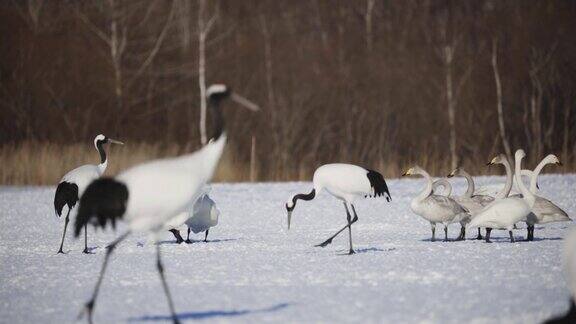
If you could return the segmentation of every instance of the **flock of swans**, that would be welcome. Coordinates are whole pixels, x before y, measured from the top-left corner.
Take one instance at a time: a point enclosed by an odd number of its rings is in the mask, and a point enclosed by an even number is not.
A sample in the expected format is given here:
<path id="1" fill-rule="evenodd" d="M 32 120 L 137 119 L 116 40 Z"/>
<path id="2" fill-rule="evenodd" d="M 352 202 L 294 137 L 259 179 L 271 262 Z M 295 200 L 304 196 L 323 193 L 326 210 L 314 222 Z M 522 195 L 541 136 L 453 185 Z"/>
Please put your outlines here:
<path id="1" fill-rule="evenodd" d="M 94 145 L 99 153 L 101 162 L 97 165 L 84 165 L 67 173 L 57 187 L 54 199 L 54 207 L 58 216 L 62 215 L 64 206 L 68 206 L 61 243 L 58 253 L 63 253 L 64 240 L 71 210 L 77 209 L 74 233 L 77 238 L 83 229 L 85 236 L 85 253 L 89 253 L 86 230 L 88 224 L 103 228 L 109 224 L 114 228 L 117 221 L 122 220 L 127 223 L 127 231 L 108 245 L 100 273 L 91 297 L 81 314 L 87 314 L 90 323 L 100 288 L 110 257 L 117 245 L 133 232 L 149 232 L 157 240 L 164 231 L 171 231 L 179 243 L 184 242 L 190 243 L 190 232 L 205 232 L 205 242 L 209 228 L 217 224 L 219 212 L 214 203 L 207 195 L 205 187 L 211 179 L 222 154 L 227 138 L 220 104 L 227 99 L 231 99 L 252 111 L 258 111 L 259 107 L 234 92 L 227 85 L 217 84 L 207 88 L 207 100 L 214 119 L 214 132 L 208 144 L 196 151 L 182 156 L 151 161 L 130 168 L 113 177 L 102 177 L 108 163 L 104 144 L 124 144 L 100 134 L 95 138 Z M 505 155 L 496 156 L 489 164 L 502 164 L 506 168 L 507 178 L 504 188 L 494 197 L 476 194 L 473 178 L 462 169 L 453 170 L 447 177 L 461 176 L 466 178 L 468 185 L 466 193 L 460 196 L 452 196 L 452 189 L 448 179 L 441 179 L 434 182 L 426 171 L 417 166 L 408 169 L 403 175 L 421 175 L 427 180 L 425 189 L 411 201 L 410 207 L 413 212 L 430 222 L 434 242 L 436 224 L 441 223 L 444 227 L 444 239 L 448 241 L 448 224 L 461 223 L 460 241 L 465 239 L 466 229 L 478 228 L 478 239 L 482 238 L 480 228 L 486 228 L 486 241 L 490 243 L 490 232 L 493 228 L 508 230 L 513 243 L 512 230 L 517 222 L 525 221 L 528 226 L 528 240 L 534 240 L 534 224 L 570 220 L 566 213 L 550 201 L 537 195 L 537 177 L 545 165 L 560 163 L 554 155 L 549 155 L 532 171 L 522 170 L 522 160 L 525 156 L 524 151 L 518 150 L 515 155 L 514 173 Z M 287 225 L 290 230 L 293 213 L 299 200 L 308 201 L 324 190 L 342 202 L 346 213 L 346 225 L 318 246 L 325 247 L 339 234 L 348 228 L 349 244 L 349 254 L 354 254 L 351 226 L 359 220 L 354 204 L 356 200 L 368 197 L 385 197 L 389 203 L 392 198 L 385 180 L 379 172 L 351 164 L 333 163 L 320 166 L 314 173 L 311 192 L 293 195 L 286 203 Z M 179 322 L 165 277 L 163 264 L 161 260 L 160 245 L 156 244 L 157 268 L 174 322 Z M 184 241 L 177 228 L 184 224 L 188 225 L 188 238 Z M 509 195 L 514 179 L 521 191 L 520 195 Z M 522 174 L 530 176 L 530 188 L 526 187 L 521 178 Z M 444 187 L 443 193 L 439 193 L 439 187 Z"/>
<path id="2" fill-rule="evenodd" d="M 552 154 L 545 157 L 533 171 L 522 169 L 521 165 L 526 153 L 522 149 L 515 152 L 515 160 L 514 171 L 505 155 L 501 154 L 492 159 L 487 165 L 501 164 L 505 167 L 507 176 L 505 185 L 494 197 L 487 195 L 475 194 L 474 180 L 467 172 L 460 168 L 453 170 L 447 177 L 462 176 L 467 180 L 468 188 L 462 196 L 451 196 L 452 190 L 450 183 L 445 179 L 440 179 L 433 182 L 429 174 L 419 166 L 411 167 L 402 176 L 419 175 L 427 180 L 425 189 L 411 201 L 410 207 L 413 212 L 430 222 L 432 230 L 432 241 L 435 241 L 435 229 L 438 222 L 444 226 L 444 240 L 448 242 L 448 224 L 459 223 L 462 228 L 457 240 L 465 239 L 466 229 L 478 229 L 477 239 L 482 239 L 480 228 L 486 228 L 485 241 L 490 242 L 491 229 L 503 229 L 508 230 L 511 242 L 515 242 L 512 231 L 516 223 L 523 222 L 527 224 L 527 241 L 534 241 L 534 225 L 571 220 L 565 211 L 549 200 L 538 195 L 537 177 L 546 164 L 560 164 L 558 158 Z M 522 193 L 509 195 L 514 181 Z M 522 175 L 530 176 L 530 185 L 528 189 L 522 180 Z M 444 187 L 443 193 L 439 193 L 439 187 Z"/>

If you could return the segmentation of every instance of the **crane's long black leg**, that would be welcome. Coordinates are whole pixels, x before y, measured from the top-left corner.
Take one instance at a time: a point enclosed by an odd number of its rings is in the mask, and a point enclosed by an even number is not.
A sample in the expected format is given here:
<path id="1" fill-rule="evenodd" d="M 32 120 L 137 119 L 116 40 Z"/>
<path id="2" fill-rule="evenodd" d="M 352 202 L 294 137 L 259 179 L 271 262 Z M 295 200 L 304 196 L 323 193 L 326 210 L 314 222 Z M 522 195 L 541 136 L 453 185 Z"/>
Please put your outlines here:
<path id="1" fill-rule="evenodd" d="M 83 253 L 87 254 L 89 253 L 87 243 L 87 223 L 84 227 L 85 241 L 85 247 L 83 251 Z"/>
<path id="2" fill-rule="evenodd" d="M 315 247 L 324 247 L 332 243 L 332 240 L 338 235 L 352 224 L 356 222 L 358 219 L 359 218 L 355 217 L 350 224 L 348 224 L 339 230 L 333 235 L 323 242 L 319 244 L 315 245 Z"/>
<path id="3" fill-rule="evenodd" d="M 486 228 L 485 241 L 487 243 L 492 243 L 490 239 L 490 235 L 492 230 L 492 228 Z"/>
<path id="4" fill-rule="evenodd" d="M 483 238 L 481 234 L 481 230 L 479 226 L 477 229 L 478 229 L 478 234 L 476 238 L 476 240 L 482 240 Z"/>
<path id="5" fill-rule="evenodd" d="M 512 230 L 509 230 L 510 242 L 513 243 L 515 242 L 514 236 L 513 235 Z"/>
<path id="6" fill-rule="evenodd" d="M 431 241 L 434 242 L 435 242 L 436 238 L 435 240 L 435 236 L 436 224 L 434 223 L 430 223 L 431 225 L 432 234 Z"/>
<path id="7" fill-rule="evenodd" d="M 124 240 L 128 236 L 130 232 L 126 232 L 114 241 L 109 245 L 108 244 L 102 267 L 95 287 L 91 298 L 85 305 L 83 309 L 79 314 L 78 319 L 81 319 L 85 312 L 88 314 L 88 319 L 89 323 L 92 323 L 92 317 L 95 304 L 99 291 L 107 266 L 109 258 L 117 244 Z"/>
<path id="8" fill-rule="evenodd" d="M 190 234 L 191 230 L 190 227 L 188 227 L 187 232 L 187 240 L 186 238 L 185 243 L 189 244 L 193 242 L 190 239 Z"/>
<path id="9" fill-rule="evenodd" d="M 205 237 L 204 242 L 207 242 L 207 237 L 209 233 L 209 229 L 208 228 L 205 232 Z"/>
<path id="10" fill-rule="evenodd" d="M 447 225 L 444 225 L 444 229 L 445 237 L 444 242 L 448 242 L 448 230 Z"/>
<path id="11" fill-rule="evenodd" d="M 63 251 L 63 246 L 68 223 L 69 223 L 69 219 L 70 209 L 69 207 L 67 214 L 65 218 L 65 223 L 63 232 L 62 236 L 61 243 L 60 247 L 57 253 L 57 254 L 61 253 L 65 253 Z"/>
<path id="12" fill-rule="evenodd" d="M 165 278 L 164 272 L 164 268 L 161 261 L 160 247 L 157 243 L 156 247 L 157 255 L 157 268 L 161 278 L 162 283 L 168 302 L 170 310 L 173 320 L 174 323 L 180 323 L 175 312 L 175 310 L 171 295 Z"/>
<path id="13" fill-rule="evenodd" d="M 176 239 L 176 243 L 179 244 L 185 241 L 183 239 L 181 236 L 180 233 L 177 229 L 170 229 L 169 231 L 173 234 Z"/>
<path id="14" fill-rule="evenodd" d="M 349 226 L 348 225 L 349 235 L 349 248 L 350 246 L 349 254 L 354 254 L 352 239 L 351 227 L 352 223 L 351 217 L 345 203 L 345 206 L 347 210 L 347 219 Z M 354 204 L 350 204 L 353 212 L 354 214 L 354 221 L 355 223 L 358 219 L 357 214 L 353 205 Z"/>

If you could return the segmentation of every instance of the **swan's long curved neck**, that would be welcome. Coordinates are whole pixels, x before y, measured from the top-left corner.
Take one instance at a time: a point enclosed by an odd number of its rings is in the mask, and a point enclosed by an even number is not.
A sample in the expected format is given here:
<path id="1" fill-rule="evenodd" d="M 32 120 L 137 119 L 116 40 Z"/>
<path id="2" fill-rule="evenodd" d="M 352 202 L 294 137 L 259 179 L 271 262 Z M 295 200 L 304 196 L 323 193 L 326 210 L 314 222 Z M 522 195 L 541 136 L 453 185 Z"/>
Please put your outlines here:
<path id="1" fill-rule="evenodd" d="M 535 200 L 535 196 L 527 189 L 525 185 L 522 181 L 521 168 L 522 158 L 516 158 L 515 161 L 515 168 L 514 177 L 517 184 L 523 196 L 523 199 L 527 202 L 531 209 L 533 207 Z"/>
<path id="2" fill-rule="evenodd" d="M 98 166 L 98 168 L 100 172 L 100 174 L 103 174 L 107 167 L 108 162 L 107 160 L 107 156 L 105 150 L 103 146 L 104 145 L 102 141 L 98 141 L 96 145 L 97 151 L 98 151 L 100 156 L 101 162 Z"/>
<path id="3" fill-rule="evenodd" d="M 509 194 L 511 190 L 513 183 L 513 176 L 511 167 L 509 162 L 506 158 L 503 163 L 506 171 L 506 181 L 505 185 L 501 190 L 495 197 L 497 199 L 501 199 L 506 198 Z"/>
<path id="4" fill-rule="evenodd" d="M 536 167 L 533 171 L 531 176 L 530 179 L 530 186 L 529 190 L 533 193 L 537 193 L 537 179 L 543 168 L 549 163 L 545 157 Z"/>
<path id="5" fill-rule="evenodd" d="M 470 174 L 462 170 L 461 169 L 460 174 L 466 179 L 468 186 L 464 196 L 468 198 L 471 198 L 475 191 L 475 186 L 474 181 Z"/>
<path id="6" fill-rule="evenodd" d="M 418 200 L 421 201 L 427 198 L 432 193 L 433 185 L 432 180 L 430 176 L 426 171 L 422 170 L 422 171 L 418 173 L 423 176 L 426 181 L 426 186 L 424 189 L 417 197 Z"/>

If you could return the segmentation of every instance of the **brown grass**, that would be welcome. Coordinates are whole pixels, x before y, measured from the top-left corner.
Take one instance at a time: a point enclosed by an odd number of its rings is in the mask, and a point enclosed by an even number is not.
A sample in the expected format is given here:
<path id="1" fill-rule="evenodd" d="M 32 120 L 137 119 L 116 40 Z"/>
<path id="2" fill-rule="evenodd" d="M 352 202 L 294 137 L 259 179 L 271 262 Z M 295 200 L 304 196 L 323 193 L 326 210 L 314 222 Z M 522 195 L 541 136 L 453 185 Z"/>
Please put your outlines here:
<path id="1" fill-rule="evenodd" d="M 80 165 L 99 163 L 99 156 L 95 149 L 85 144 L 77 144 L 67 145 L 27 141 L 16 144 L 9 144 L 0 146 L 0 185 L 55 185 L 65 173 Z M 255 174 L 251 177 L 250 172 L 250 162 L 236 158 L 232 152 L 227 149 L 221 160 L 214 181 L 219 182 L 235 182 L 248 181 L 252 178 L 258 181 L 309 181 L 314 170 L 320 164 L 303 161 L 284 169 L 272 166 L 273 171 L 266 174 L 260 169 L 263 165 L 256 163 Z M 112 146 L 108 148 L 109 166 L 105 174 L 112 176 L 125 169 L 148 160 L 180 155 L 186 152 L 186 148 L 177 144 L 168 145 L 143 143 L 131 143 L 125 146 Z M 442 176 L 449 172 L 448 159 L 443 159 L 430 152 L 430 154 L 422 154 L 419 160 L 408 163 L 401 163 L 391 160 L 386 161 L 382 160 L 373 164 L 367 164 L 384 174 L 386 178 L 398 178 L 409 165 L 418 164 L 424 167 L 433 175 Z M 464 160 L 464 167 L 474 174 L 502 173 L 501 168 L 485 168 L 483 160 L 478 163 L 474 159 Z M 557 173 L 575 171 L 576 167 L 575 159 L 565 159 L 561 158 L 566 166 L 547 171 Z M 537 161 L 528 162 L 527 167 L 533 167 Z"/>

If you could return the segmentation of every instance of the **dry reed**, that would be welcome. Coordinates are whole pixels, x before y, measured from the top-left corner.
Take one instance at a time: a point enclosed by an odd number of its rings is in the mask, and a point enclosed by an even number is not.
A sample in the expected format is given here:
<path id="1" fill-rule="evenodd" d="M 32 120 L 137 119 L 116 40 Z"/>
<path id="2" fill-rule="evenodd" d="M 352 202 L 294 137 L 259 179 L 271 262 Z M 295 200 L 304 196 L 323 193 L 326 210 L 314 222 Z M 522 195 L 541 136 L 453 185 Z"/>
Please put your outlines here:
<path id="1" fill-rule="evenodd" d="M 95 148 L 85 144 L 62 145 L 53 143 L 43 143 L 31 141 L 26 141 L 16 144 L 7 144 L 0 147 L 0 185 L 55 185 L 66 172 L 80 165 L 99 162 L 99 156 Z M 257 181 L 309 181 L 314 170 L 319 164 L 318 162 L 308 163 L 303 161 L 284 168 L 269 166 L 256 162 L 254 169 L 255 174 L 251 175 L 250 161 L 238 159 L 231 150 L 227 150 L 220 162 L 214 181 L 219 182 L 234 182 L 249 181 L 253 178 Z M 176 144 L 165 145 L 161 144 L 139 143 L 130 143 L 124 146 L 110 146 L 107 151 L 110 163 L 106 175 L 115 175 L 120 171 L 148 160 L 179 155 L 187 151 L 186 147 Z M 381 160 L 373 164 L 358 163 L 373 168 L 383 173 L 386 178 L 398 178 L 409 165 L 418 164 L 424 166 L 432 175 L 443 176 L 449 172 L 449 159 L 443 159 L 432 152 L 428 152 L 407 163 L 402 163 L 391 159 L 387 160 Z M 489 157 L 483 159 L 468 159 L 463 162 L 464 167 L 474 174 L 485 174 L 503 172 L 497 168 L 488 169 L 484 165 Z M 574 171 L 576 167 L 573 159 L 568 160 L 564 159 L 564 167 L 549 171 L 558 173 Z M 530 161 L 526 167 L 532 167 L 537 161 Z M 273 170 L 265 173 L 264 169 Z"/>

